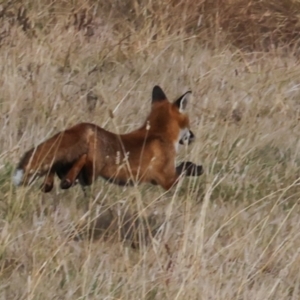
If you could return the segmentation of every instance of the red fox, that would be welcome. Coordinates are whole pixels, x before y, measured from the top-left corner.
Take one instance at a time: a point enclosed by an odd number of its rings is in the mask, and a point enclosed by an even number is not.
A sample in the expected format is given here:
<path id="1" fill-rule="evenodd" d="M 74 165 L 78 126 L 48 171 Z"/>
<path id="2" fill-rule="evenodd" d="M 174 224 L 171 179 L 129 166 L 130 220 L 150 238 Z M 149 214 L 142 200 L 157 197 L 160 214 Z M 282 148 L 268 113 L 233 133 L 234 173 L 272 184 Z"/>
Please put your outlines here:
<path id="1" fill-rule="evenodd" d="M 203 172 L 202 166 L 189 162 L 184 162 L 175 167 L 175 159 L 179 144 L 191 143 L 195 138 L 190 128 L 189 119 L 185 111 L 191 92 L 187 92 L 172 103 L 168 101 L 166 95 L 159 86 L 154 86 L 152 93 L 151 111 L 143 125 L 138 129 L 126 134 L 116 134 L 108 131 L 92 123 L 80 123 L 56 134 L 36 147 L 26 152 L 18 164 L 13 177 L 13 181 L 16 186 L 31 184 L 37 177 L 46 176 L 41 187 L 43 192 L 50 192 L 53 188 L 55 173 L 61 180 L 60 185 L 61 189 L 67 189 L 79 182 L 81 186 L 90 186 L 96 178 L 100 176 L 109 181 L 119 185 L 132 184 L 136 182 L 146 182 L 160 185 L 167 191 L 178 181 L 179 177 L 183 172 L 186 176 L 200 176 Z"/>

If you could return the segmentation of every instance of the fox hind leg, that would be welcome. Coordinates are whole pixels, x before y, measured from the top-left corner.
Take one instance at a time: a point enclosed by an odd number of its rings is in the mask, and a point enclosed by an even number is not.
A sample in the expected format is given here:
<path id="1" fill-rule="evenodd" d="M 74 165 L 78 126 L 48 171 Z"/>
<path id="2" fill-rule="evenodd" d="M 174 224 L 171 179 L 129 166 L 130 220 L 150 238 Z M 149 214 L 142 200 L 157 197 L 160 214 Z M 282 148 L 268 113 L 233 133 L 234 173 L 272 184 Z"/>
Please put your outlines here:
<path id="1" fill-rule="evenodd" d="M 46 175 L 43 183 L 40 188 L 42 192 L 46 193 L 50 192 L 53 188 L 54 182 L 55 171 L 53 170 L 49 170 L 51 171 L 47 174 Z"/>
<path id="2" fill-rule="evenodd" d="M 60 187 L 63 189 L 67 189 L 71 187 L 74 183 L 82 169 L 86 163 L 87 154 L 84 154 L 76 161 L 67 173 L 65 177 L 61 180 Z"/>

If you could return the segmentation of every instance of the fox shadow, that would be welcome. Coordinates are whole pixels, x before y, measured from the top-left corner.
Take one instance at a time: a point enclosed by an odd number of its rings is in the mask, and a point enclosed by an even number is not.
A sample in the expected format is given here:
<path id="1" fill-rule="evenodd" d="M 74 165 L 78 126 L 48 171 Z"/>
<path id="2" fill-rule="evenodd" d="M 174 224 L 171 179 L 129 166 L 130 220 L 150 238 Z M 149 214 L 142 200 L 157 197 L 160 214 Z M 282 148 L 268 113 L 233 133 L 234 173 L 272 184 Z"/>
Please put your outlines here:
<path id="1" fill-rule="evenodd" d="M 134 249 L 138 249 L 142 245 L 146 246 L 157 233 L 159 228 L 163 222 L 161 217 L 153 213 L 145 216 L 138 212 L 132 212 L 125 208 L 110 207 L 109 209 L 105 209 L 99 214 L 91 220 L 86 220 L 77 225 L 74 231 L 71 232 L 69 238 L 76 241 L 88 239 L 93 242 L 100 241 L 122 242 Z"/>

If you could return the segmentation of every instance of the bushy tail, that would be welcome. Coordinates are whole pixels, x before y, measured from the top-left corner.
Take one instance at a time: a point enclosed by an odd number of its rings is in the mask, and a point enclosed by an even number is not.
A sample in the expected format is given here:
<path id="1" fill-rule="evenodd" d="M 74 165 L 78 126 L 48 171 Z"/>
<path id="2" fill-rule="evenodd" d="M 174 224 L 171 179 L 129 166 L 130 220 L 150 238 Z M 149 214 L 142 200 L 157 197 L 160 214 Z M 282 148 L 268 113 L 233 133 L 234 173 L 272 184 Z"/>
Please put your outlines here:
<path id="1" fill-rule="evenodd" d="M 81 135 L 75 134 L 68 130 L 66 131 L 55 135 L 35 148 L 31 149 L 24 154 L 17 166 L 12 179 L 14 185 L 18 186 L 22 184 L 27 184 L 38 176 L 42 176 L 48 172 L 52 167 L 58 164 L 64 165 L 65 164 L 74 162 L 78 157 L 87 152 L 87 145 Z"/>
<path id="2" fill-rule="evenodd" d="M 21 185 L 22 181 L 23 183 L 24 175 L 24 170 L 20 169 L 16 169 L 13 175 L 12 180 L 14 185 L 17 186 Z"/>
<path id="3" fill-rule="evenodd" d="M 26 178 L 24 177 L 29 177 L 35 176 L 40 174 L 42 169 L 46 172 L 49 170 L 50 164 L 45 163 L 45 158 L 49 157 L 46 152 L 43 156 L 42 149 L 43 147 L 43 143 L 38 146 L 39 147 L 33 148 L 31 149 L 24 154 L 20 160 L 13 175 L 12 182 L 13 180 L 14 185 L 18 186 L 22 184 L 25 180 Z M 30 179 L 28 178 L 27 183 Z"/>

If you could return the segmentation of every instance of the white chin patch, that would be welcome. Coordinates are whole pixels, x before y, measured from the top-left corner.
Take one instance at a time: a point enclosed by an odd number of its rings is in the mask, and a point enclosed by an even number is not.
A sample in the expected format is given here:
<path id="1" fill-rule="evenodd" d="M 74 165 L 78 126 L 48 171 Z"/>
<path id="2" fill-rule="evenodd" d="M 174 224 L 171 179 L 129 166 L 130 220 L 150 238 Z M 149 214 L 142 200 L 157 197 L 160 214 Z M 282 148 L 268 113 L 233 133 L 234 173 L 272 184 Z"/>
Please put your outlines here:
<path id="1" fill-rule="evenodd" d="M 22 182 L 24 174 L 24 171 L 21 169 L 17 169 L 14 174 L 12 180 L 15 186 L 19 186 Z"/>
<path id="2" fill-rule="evenodd" d="M 188 142 L 190 138 L 190 131 L 187 129 L 185 129 L 181 137 L 181 139 L 184 144 Z"/>
<path id="3" fill-rule="evenodd" d="M 181 141 L 185 142 L 188 141 L 190 135 L 189 130 L 190 129 L 185 128 L 180 130 L 178 139 L 175 144 L 175 148 L 177 153 L 179 149 L 179 142 Z"/>

